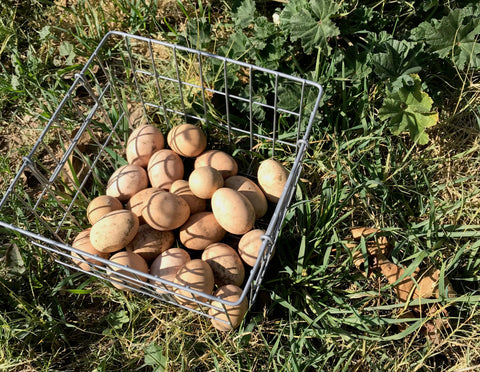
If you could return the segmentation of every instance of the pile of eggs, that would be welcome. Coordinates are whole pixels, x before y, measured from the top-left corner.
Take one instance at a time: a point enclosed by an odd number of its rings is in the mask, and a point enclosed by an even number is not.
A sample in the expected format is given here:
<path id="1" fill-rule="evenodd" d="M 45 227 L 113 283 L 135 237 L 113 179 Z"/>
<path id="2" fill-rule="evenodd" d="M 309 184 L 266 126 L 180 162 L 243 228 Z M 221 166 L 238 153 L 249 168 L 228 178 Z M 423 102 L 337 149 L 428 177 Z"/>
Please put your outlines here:
<path id="1" fill-rule="evenodd" d="M 266 214 L 270 203 L 277 203 L 283 191 L 289 174 L 281 164 L 273 159 L 263 160 L 258 169 L 257 182 L 238 174 L 238 164 L 231 155 L 220 150 L 207 150 L 207 136 L 200 127 L 190 124 L 177 125 L 169 131 L 166 139 L 157 127 L 146 124 L 133 129 L 126 144 L 126 164 L 115 170 L 108 181 L 105 194 L 97 197 L 89 203 L 86 213 L 91 226 L 77 235 L 72 244 L 74 248 L 116 263 L 110 267 L 113 285 L 120 289 L 127 289 L 122 283 L 122 278 L 128 277 L 130 286 L 140 288 L 147 278 L 133 273 L 125 267 L 160 278 L 177 286 L 166 286 L 158 281 L 152 282 L 158 292 L 174 291 L 177 303 L 194 308 L 208 299 L 199 296 L 193 296 L 187 288 L 230 302 L 240 300 L 247 266 L 254 267 L 265 231 L 255 227 L 255 222 Z M 225 309 L 228 315 L 211 307 L 209 311 L 214 327 L 220 330 L 227 330 L 238 327 L 248 307 L 246 299 L 237 306 L 225 306 L 214 300 L 211 305 Z M 183 159 L 194 159 L 193 169 L 187 176 Z M 90 264 L 78 260 L 76 264 L 85 271 L 91 270 Z M 238 239 L 238 247 L 228 243 L 228 236 Z M 101 265 L 100 260 L 86 259 L 90 263 Z"/>

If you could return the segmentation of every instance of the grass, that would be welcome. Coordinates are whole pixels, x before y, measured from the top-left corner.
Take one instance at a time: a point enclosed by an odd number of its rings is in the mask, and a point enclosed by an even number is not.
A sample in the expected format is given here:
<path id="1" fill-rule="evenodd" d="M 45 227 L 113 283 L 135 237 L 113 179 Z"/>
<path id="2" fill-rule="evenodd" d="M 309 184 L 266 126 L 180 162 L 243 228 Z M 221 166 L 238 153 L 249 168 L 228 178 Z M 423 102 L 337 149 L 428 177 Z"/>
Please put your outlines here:
<path id="1" fill-rule="evenodd" d="M 108 284 L 61 268 L 44 250 L 2 230 L 0 241 L 0 370 L 80 370 L 106 370 L 337 371 L 446 371 L 473 370 L 480 365 L 478 315 L 480 264 L 478 257 L 480 217 L 478 211 L 480 184 L 478 177 L 480 112 L 478 68 L 456 69 L 451 66 L 424 67 L 422 78 L 440 113 L 440 122 L 429 130 L 430 142 L 420 147 L 408 135 L 392 136 L 387 123 L 377 118 L 387 83 L 376 77 L 374 70 L 354 76 L 334 58 L 318 53 L 314 57 L 302 55 L 300 43 L 292 43 L 290 53 L 275 60 L 280 70 L 303 75 L 323 83 L 326 91 L 318 121 L 313 130 L 296 199 L 287 213 L 285 223 L 256 303 L 238 329 L 227 334 L 218 333 L 205 318 L 143 297 L 115 290 Z M 234 24 L 236 7 L 221 1 L 147 6 L 145 1 L 121 0 L 107 3 L 95 0 L 71 1 L 66 9 L 50 1 L 32 0 L 10 6 L 0 5 L 0 101 L 2 190 L 7 186 L 71 82 L 106 30 L 118 29 L 195 46 L 199 44 L 213 52 L 238 52 L 245 61 L 272 63 L 260 52 L 235 50 L 229 38 L 239 31 Z M 432 268 L 440 270 L 440 292 L 450 282 L 458 295 L 428 300 L 431 311 L 422 318 L 408 316 L 405 304 L 399 303 L 393 287 L 381 274 L 365 278 L 353 264 L 352 252 L 345 246 L 353 226 L 379 227 L 393 245 L 390 259 L 410 272 Z M 339 24 L 370 7 L 386 17 L 399 10 L 402 28 L 412 27 L 424 13 L 418 1 L 413 7 L 386 1 L 365 1 L 339 17 Z M 17 224 L 26 223 L 30 230 L 45 232 L 24 210 L 21 200 L 0 210 L 1 221 Z M 267 1 L 256 7 L 257 17 L 266 16 L 269 21 L 283 4 Z M 66 147 L 61 129 L 45 139 L 45 147 Z M 200 93 L 194 89 L 184 94 L 195 102 L 187 109 L 202 111 L 204 106 L 196 103 Z M 57 215 L 58 204 L 49 201 L 42 206 L 45 216 Z M 442 3 L 428 10 L 429 17 L 438 17 L 449 9 Z M 35 196 L 36 179 L 28 172 L 23 180 Z M 173 77 L 176 73 L 168 62 L 157 65 Z M 154 85 L 143 93 L 152 100 L 157 96 Z M 349 44 L 343 33 L 336 46 L 339 50 Z M 194 69 L 186 70 L 193 84 L 199 83 Z M 438 338 L 425 334 L 433 324 Z M 402 30 L 382 26 L 399 37 Z M 214 118 L 219 118 L 208 102 L 207 111 Z M 351 40 L 360 44 L 362 37 L 352 33 Z M 59 19 L 52 27 L 44 19 Z M 173 104 L 179 99 L 173 94 L 167 100 Z M 224 77 L 213 74 L 212 84 Z M 152 112 L 155 123 L 164 120 Z M 241 31 L 251 33 L 256 24 Z M 289 160 L 290 153 L 278 153 Z M 164 51 L 155 49 L 159 58 Z M 365 241 L 357 248 L 365 250 Z"/>

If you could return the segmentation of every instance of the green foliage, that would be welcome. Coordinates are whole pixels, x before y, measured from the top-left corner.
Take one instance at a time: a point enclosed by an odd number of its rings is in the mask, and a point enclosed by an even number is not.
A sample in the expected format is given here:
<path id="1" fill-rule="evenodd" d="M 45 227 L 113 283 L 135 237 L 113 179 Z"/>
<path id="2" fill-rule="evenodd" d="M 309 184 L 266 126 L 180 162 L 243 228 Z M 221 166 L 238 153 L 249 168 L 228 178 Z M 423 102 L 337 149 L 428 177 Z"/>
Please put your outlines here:
<path id="1" fill-rule="evenodd" d="M 338 28 L 330 18 L 335 15 L 339 8 L 336 2 L 329 0 L 295 0 L 289 1 L 283 10 L 280 15 L 280 25 L 283 31 L 290 36 L 291 41 L 296 41 L 300 40 L 305 53 L 310 54 L 318 49 L 325 55 L 331 55 L 332 48 L 329 44 L 330 39 L 338 36 L 340 32 Z"/>
<path id="2" fill-rule="evenodd" d="M 412 37 L 417 41 L 425 41 L 428 45 L 428 51 L 433 52 L 441 58 L 445 58 L 451 60 L 459 69 L 470 68 L 480 68 L 480 6 L 469 6 L 461 9 L 454 9 L 447 15 L 439 19 L 434 19 L 429 22 L 424 22 L 412 31 Z"/>
<path id="3" fill-rule="evenodd" d="M 425 129 L 434 125 L 438 122 L 438 113 L 432 110 L 433 100 L 422 90 L 421 81 L 418 75 L 410 75 L 411 79 L 405 81 L 402 88 L 386 96 L 382 107 L 379 112 L 379 118 L 382 120 L 388 120 L 390 128 L 393 134 L 398 135 L 407 131 L 409 132 L 414 141 L 422 145 L 428 143 L 428 135 L 425 131 Z"/>

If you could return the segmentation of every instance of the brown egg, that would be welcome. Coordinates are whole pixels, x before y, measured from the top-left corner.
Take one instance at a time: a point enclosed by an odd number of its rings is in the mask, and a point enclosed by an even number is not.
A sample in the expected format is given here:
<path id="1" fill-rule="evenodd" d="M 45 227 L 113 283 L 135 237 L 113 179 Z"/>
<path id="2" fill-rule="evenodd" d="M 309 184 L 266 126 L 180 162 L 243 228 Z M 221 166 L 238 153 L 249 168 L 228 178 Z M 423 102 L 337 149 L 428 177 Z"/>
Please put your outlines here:
<path id="1" fill-rule="evenodd" d="M 261 163 L 258 169 L 257 174 L 258 183 L 268 200 L 274 203 L 278 203 L 286 184 L 289 174 L 285 167 L 277 161 L 273 159 L 267 159 Z"/>
<path id="2" fill-rule="evenodd" d="M 245 196 L 251 203 L 255 210 L 256 219 L 263 217 L 266 213 L 268 209 L 268 203 L 266 198 L 264 194 L 258 185 L 253 181 L 244 176 L 240 176 L 236 175 L 228 178 L 225 181 L 225 187 L 227 187 L 238 191 Z"/>
<path id="3" fill-rule="evenodd" d="M 137 233 L 139 226 L 138 218 L 130 210 L 117 210 L 104 215 L 99 221 L 92 226 L 90 234 L 90 239 L 92 244 L 98 251 L 106 253 L 118 251 L 127 246 L 133 239 Z"/>
<path id="4" fill-rule="evenodd" d="M 170 231 L 161 231 L 154 229 L 147 224 L 145 224 L 140 226 L 136 235 L 132 241 L 127 247 L 127 250 L 131 250 L 144 258 L 149 263 L 153 261 L 158 256 L 163 252 L 172 247 L 175 240 L 174 232 Z"/>
<path id="5" fill-rule="evenodd" d="M 165 251 L 156 258 L 152 263 L 150 267 L 150 274 L 153 276 L 157 276 L 162 279 L 172 282 L 174 282 L 177 273 L 182 266 L 191 259 L 187 251 L 181 248 L 175 247 L 176 248 L 171 248 Z M 156 281 L 151 281 L 151 283 L 156 285 L 158 288 L 155 290 L 159 293 L 164 293 L 163 288 L 164 290 L 163 284 Z M 167 286 L 167 289 L 172 290 L 172 287 Z"/>
<path id="6" fill-rule="evenodd" d="M 196 196 L 203 199 L 210 199 L 215 191 L 220 188 L 224 186 L 224 180 L 220 172 L 213 168 L 208 166 L 205 166 L 194 169 L 190 175 L 188 181 L 191 192 Z"/>
<path id="7" fill-rule="evenodd" d="M 240 257 L 234 249 L 228 245 L 223 243 L 213 243 L 206 247 L 202 254 L 201 259 L 209 264 L 213 271 L 215 284 L 222 286 L 228 284 L 233 284 L 241 287 L 245 277 L 245 271 L 243 263 Z"/>
<path id="8" fill-rule="evenodd" d="M 145 168 L 147 165 L 152 155 L 157 151 L 164 148 L 165 142 L 164 137 L 160 130 L 154 126 L 146 124 L 147 125 L 142 125 L 132 131 L 127 141 L 126 150 L 126 156 L 128 163 L 137 165 Z"/>
<path id="9" fill-rule="evenodd" d="M 146 261 L 138 254 L 128 251 L 120 251 L 111 256 L 110 261 L 127 267 L 131 269 L 136 270 L 142 273 L 148 274 L 149 270 Z M 122 282 L 138 289 L 142 286 L 139 282 L 126 280 L 123 276 L 127 276 L 142 282 L 146 282 L 147 278 L 140 274 L 136 274 L 123 268 L 118 268 L 112 265 L 109 267 L 114 271 L 108 273 L 114 281 L 112 283 L 116 288 L 124 290 L 130 290 L 121 283 Z"/>
<path id="10" fill-rule="evenodd" d="M 170 190 L 170 192 L 177 195 L 182 197 L 189 205 L 190 209 L 190 213 L 193 214 L 204 211 L 206 208 L 206 200 L 198 197 L 193 194 L 189 187 L 188 180 L 177 180 L 172 183 Z"/>
<path id="11" fill-rule="evenodd" d="M 184 166 L 180 157 L 174 152 L 168 149 L 163 149 L 154 153 L 150 159 L 147 167 L 148 173 L 148 177 L 152 186 L 166 190 L 169 190 L 172 184 L 175 180 L 182 179 L 184 174 Z"/>
<path id="12" fill-rule="evenodd" d="M 138 192 L 131 197 L 126 205 L 126 209 L 132 211 L 139 219 L 140 224 L 146 223 L 145 222 L 142 216 L 142 211 L 145 204 L 154 192 L 162 190 L 159 188 L 153 187 L 149 187 Z"/>
<path id="13" fill-rule="evenodd" d="M 210 295 L 212 294 L 214 286 L 214 278 L 212 269 L 208 264 L 200 259 L 192 259 L 184 264 L 178 271 L 174 280 L 176 284 Z M 185 289 L 176 289 L 175 292 L 188 298 L 194 298 L 198 301 L 203 302 L 207 302 L 206 298 L 199 295 L 192 294 L 192 293 Z M 181 304 L 192 308 L 196 308 L 197 304 L 190 300 L 176 296 L 176 300 Z"/>
<path id="14" fill-rule="evenodd" d="M 91 243 L 90 238 L 90 234 L 91 228 L 81 231 L 75 238 L 72 244 L 72 247 L 92 255 L 96 255 L 104 259 L 108 259 L 111 254 L 101 252 L 95 249 Z M 87 256 L 81 256 L 76 253 L 72 252 L 72 256 L 81 258 L 88 262 L 101 266 L 103 266 L 103 263 L 95 259 L 86 257 Z M 73 260 L 80 268 L 86 271 L 91 271 L 91 268 L 88 263 L 77 260 Z"/>
<path id="15" fill-rule="evenodd" d="M 238 252 L 243 261 L 248 265 L 252 267 L 254 266 L 257 260 L 260 248 L 261 248 L 262 242 L 261 236 L 265 234 L 265 231 L 261 229 L 255 229 L 248 232 L 242 236 L 238 244 Z"/>
<path id="16" fill-rule="evenodd" d="M 187 248 L 195 250 L 204 250 L 208 245 L 222 240 L 226 233 L 226 232 L 219 224 L 216 220 L 212 212 L 206 211 L 192 214 L 185 224 L 180 227 L 179 232 L 179 238 L 183 245 Z"/>
<path id="17" fill-rule="evenodd" d="M 172 128 L 167 135 L 167 142 L 171 149 L 178 154 L 185 157 L 195 157 L 202 153 L 205 149 L 207 144 L 207 140 L 206 136 L 200 127 L 190 124 L 182 124 Z"/>
<path id="18" fill-rule="evenodd" d="M 122 202 L 127 202 L 130 198 L 132 196 L 138 192 L 148 187 L 148 177 L 145 169 L 137 165 L 129 164 L 120 167 L 114 172 L 107 183 L 106 194 L 110 196 L 116 197 Z"/>
<path id="19" fill-rule="evenodd" d="M 210 304 L 222 310 L 216 310 L 214 307 L 209 309 L 208 314 L 213 317 L 211 320 L 213 326 L 217 329 L 225 332 L 237 328 L 241 323 L 248 309 L 248 302 L 246 297 L 237 305 L 222 304 L 220 301 L 212 301 Z M 234 285 L 230 284 L 220 287 L 215 291 L 214 296 L 224 301 L 234 303 L 240 300 L 243 292 L 241 288 Z"/>
<path id="20" fill-rule="evenodd" d="M 253 228 L 256 216 L 254 208 L 248 199 L 238 191 L 224 187 L 217 190 L 213 195 L 211 201 L 211 207 L 214 215 L 219 224 L 228 232 L 239 235 L 244 234 Z"/>
<path id="21" fill-rule="evenodd" d="M 162 231 L 168 231 L 173 230 L 183 225 L 188 219 L 190 215 L 190 211 L 189 206 L 185 200 L 179 196 L 166 191 L 160 191 L 152 194 L 146 203 L 142 211 L 142 215 L 147 224 L 153 228 Z"/>
<path id="22" fill-rule="evenodd" d="M 209 166 L 219 171 L 222 175 L 224 179 L 237 174 L 238 170 L 238 165 L 234 158 L 227 153 L 219 150 L 208 150 L 199 155 L 196 159 L 194 163 L 194 168 L 197 168 L 205 166 Z"/>
<path id="23" fill-rule="evenodd" d="M 100 195 L 92 200 L 89 204 L 87 208 L 87 217 L 91 225 L 95 224 L 98 220 L 106 214 L 113 211 L 123 209 L 122 203 L 115 197 L 107 195 Z"/>

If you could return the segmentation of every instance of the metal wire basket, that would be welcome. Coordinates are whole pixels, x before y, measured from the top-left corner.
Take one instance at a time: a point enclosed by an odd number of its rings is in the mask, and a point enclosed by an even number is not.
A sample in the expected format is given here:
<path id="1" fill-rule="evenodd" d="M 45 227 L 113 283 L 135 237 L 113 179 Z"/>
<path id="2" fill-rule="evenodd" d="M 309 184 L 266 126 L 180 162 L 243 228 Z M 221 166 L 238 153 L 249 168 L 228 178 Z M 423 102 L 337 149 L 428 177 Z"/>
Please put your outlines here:
<path id="1" fill-rule="evenodd" d="M 114 283 L 120 283 L 126 288 L 210 317 L 207 310 L 213 307 L 220 313 L 225 313 L 226 305 L 234 306 L 247 299 L 250 306 L 255 300 L 299 178 L 312 124 L 316 117 L 322 92 L 322 86 L 311 81 L 193 49 L 120 32 L 111 31 L 104 37 L 80 73 L 75 74 L 73 83 L 22 164 L 0 202 L 1 213 L 15 213 L 11 207 L 21 205 L 25 225 L 0 221 L 0 225 L 11 232 L 25 236 L 34 245 L 52 254 L 55 261 L 65 266 Z M 210 148 L 220 148 L 234 155 L 243 174 L 253 178 L 260 160 L 277 156 L 289 162 L 290 175 L 278 205 L 269 205 L 270 212 L 256 224 L 266 230 L 257 262 L 247 273 L 241 298 L 235 302 L 229 302 L 117 264 L 72 248 L 70 244 L 76 234 L 88 226 L 85 210 L 90 200 L 104 193 L 107 178 L 123 161 L 126 140 L 133 127 L 141 120 L 158 126 L 164 134 L 174 125 L 184 122 L 200 125 L 207 134 Z M 175 288 L 180 288 L 189 293 L 197 307 L 181 305 L 176 299 Z M 115 268 L 123 268 L 123 273 L 111 274 Z M 211 305 L 214 300 L 222 306 Z"/>

